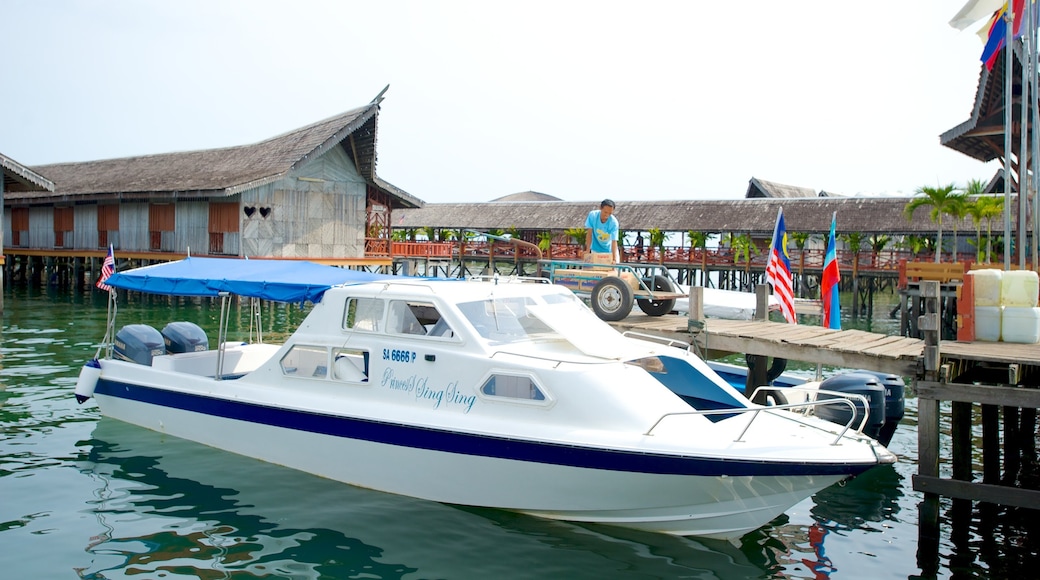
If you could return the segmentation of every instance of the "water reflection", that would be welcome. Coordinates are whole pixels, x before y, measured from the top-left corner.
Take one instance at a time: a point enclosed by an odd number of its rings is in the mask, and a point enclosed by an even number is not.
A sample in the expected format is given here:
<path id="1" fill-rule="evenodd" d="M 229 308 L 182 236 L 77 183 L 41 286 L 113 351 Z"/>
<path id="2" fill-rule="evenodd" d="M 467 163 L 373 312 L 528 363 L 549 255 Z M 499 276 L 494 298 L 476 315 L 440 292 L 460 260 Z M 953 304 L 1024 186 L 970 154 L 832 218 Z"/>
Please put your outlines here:
<path id="1" fill-rule="evenodd" d="M 79 465 L 82 472 L 95 479 L 97 485 L 92 510 L 97 520 L 97 532 L 83 542 L 94 561 L 79 572 L 83 578 L 103 578 L 114 572 L 151 576 L 163 573 L 213 579 L 241 573 L 292 578 L 343 577 L 566 577 L 570 578 L 645 577 L 761 578 L 771 565 L 759 552 L 757 561 L 732 544 L 659 535 L 601 526 L 554 522 L 498 510 L 463 508 L 359 489 L 169 437 L 109 419 L 100 420 Z"/>

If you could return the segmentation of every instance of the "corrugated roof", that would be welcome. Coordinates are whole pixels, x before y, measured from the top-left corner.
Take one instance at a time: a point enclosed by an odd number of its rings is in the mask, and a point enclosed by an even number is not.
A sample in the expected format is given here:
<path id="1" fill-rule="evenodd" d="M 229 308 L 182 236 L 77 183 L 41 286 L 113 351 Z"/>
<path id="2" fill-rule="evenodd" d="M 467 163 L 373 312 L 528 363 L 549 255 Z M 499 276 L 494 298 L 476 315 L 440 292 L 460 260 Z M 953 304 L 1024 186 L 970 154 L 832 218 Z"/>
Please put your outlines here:
<path id="1" fill-rule="evenodd" d="M 787 229 L 791 231 L 822 233 L 829 231 L 831 215 L 837 211 L 837 232 L 863 231 L 885 234 L 933 233 L 936 228 L 925 208 L 919 209 L 910 222 L 902 214 L 911 197 L 888 197 L 822 198 L 816 197 L 795 199 L 691 200 L 665 201 L 617 201 L 614 214 L 623 230 L 647 230 L 655 227 L 665 231 L 748 232 L 757 235 L 769 235 L 774 227 L 778 208 L 783 207 Z M 583 227 L 588 212 L 598 208 L 599 200 L 582 202 L 448 203 L 430 203 L 419 209 L 395 210 L 393 228 L 474 229 L 478 230 L 503 229 L 559 230 Z M 957 226 L 962 231 L 973 227 L 969 218 Z M 944 221 L 944 230 L 951 230 L 953 225 L 948 219 Z"/>
<path id="2" fill-rule="evenodd" d="M 53 182 L 40 174 L 0 153 L 0 167 L 2 171 L 3 186 L 2 191 L 9 193 L 23 191 L 53 191 L 55 187 Z"/>
<path id="3" fill-rule="evenodd" d="M 780 198 L 785 199 L 817 197 L 816 191 L 810 188 L 788 185 L 759 179 L 752 176 L 749 183 L 745 198 Z"/>
<path id="4" fill-rule="evenodd" d="M 337 146 L 343 146 L 358 165 L 361 176 L 394 197 L 405 207 L 418 207 L 423 202 L 376 176 L 376 131 L 381 94 L 369 104 L 254 144 L 223 148 L 82 162 L 64 163 L 36 166 L 34 170 L 50 177 L 54 184 L 53 191 L 27 192 L 9 198 L 38 201 L 80 199 L 117 195 L 122 199 L 129 197 L 152 198 L 165 193 L 170 197 L 217 196 L 230 195 L 277 180 Z"/>
<path id="5" fill-rule="evenodd" d="M 1004 54 L 1007 52 L 1002 50 L 992 70 L 988 70 L 982 65 L 976 94 L 971 113 L 968 119 L 940 135 L 940 144 L 984 162 L 1004 156 L 1004 122 Z M 1019 51 L 1016 47 L 1016 57 L 1013 63 L 1013 81 L 1016 85 L 1011 91 L 1020 93 L 1021 71 Z M 1017 144 L 1017 136 L 1013 136 L 1013 141 Z M 1017 112 L 1014 119 L 1019 120 Z"/>
<path id="6" fill-rule="evenodd" d="M 547 201 L 551 202 L 560 201 L 562 200 L 559 198 L 548 194 L 532 191 L 527 191 L 510 194 L 491 200 L 493 202 L 524 202 Z"/>

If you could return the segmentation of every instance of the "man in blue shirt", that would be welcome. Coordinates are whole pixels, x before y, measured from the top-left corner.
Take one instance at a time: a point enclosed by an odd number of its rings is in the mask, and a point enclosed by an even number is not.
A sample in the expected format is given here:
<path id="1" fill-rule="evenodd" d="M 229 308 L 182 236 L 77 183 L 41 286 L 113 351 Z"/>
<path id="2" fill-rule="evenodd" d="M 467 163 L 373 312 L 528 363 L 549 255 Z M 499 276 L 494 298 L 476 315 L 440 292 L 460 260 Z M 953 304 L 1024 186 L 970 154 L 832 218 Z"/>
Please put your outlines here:
<path id="1" fill-rule="evenodd" d="M 600 209 L 591 211 L 587 217 L 585 225 L 587 229 L 585 245 L 586 261 L 595 261 L 595 254 L 608 254 L 610 262 L 620 262 L 618 243 L 619 222 L 613 215 L 615 204 L 611 199 L 604 199 L 600 205 Z"/>

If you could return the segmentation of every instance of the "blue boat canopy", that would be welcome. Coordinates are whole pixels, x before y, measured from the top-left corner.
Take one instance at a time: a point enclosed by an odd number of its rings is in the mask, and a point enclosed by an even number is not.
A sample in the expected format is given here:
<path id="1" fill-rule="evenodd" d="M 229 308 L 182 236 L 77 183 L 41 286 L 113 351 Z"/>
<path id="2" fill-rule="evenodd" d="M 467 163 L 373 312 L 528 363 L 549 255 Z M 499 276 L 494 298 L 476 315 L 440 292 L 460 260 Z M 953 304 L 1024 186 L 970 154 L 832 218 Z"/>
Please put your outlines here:
<path id="1" fill-rule="evenodd" d="M 113 274 L 104 282 L 114 288 L 174 296 L 217 296 L 222 292 L 243 296 L 283 302 L 319 301 L 326 290 L 335 285 L 352 284 L 391 279 L 400 279 L 400 276 L 378 274 L 322 265 L 307 261 L 255 259 L 188 257 L 182 260 L 147 266 Z"/>

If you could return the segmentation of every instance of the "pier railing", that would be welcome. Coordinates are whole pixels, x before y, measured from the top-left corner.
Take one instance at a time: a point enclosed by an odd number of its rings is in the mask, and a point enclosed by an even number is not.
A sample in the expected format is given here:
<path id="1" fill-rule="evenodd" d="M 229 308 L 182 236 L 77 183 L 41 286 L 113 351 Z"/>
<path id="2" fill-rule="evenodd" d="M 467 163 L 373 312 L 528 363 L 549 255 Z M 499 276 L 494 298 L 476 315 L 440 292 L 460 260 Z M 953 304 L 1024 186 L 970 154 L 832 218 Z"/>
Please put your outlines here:
<path id="1" fill-rule="evenodd" d="M 645 247 L 641 252 L 632 246 L 623 248 L 622 261 L 634 263 L 655 263 L 673 267 L 695 267 L 761 270 L 765 268 L 768 256 L 764 252 L 752 255 L 749 259 L 733 248 L 711 248 L 707 249 L 666 246 L 662 249 Z M 506 260 L 533 260 L 537 258 L 530 249 L 503 242 L 471 241 L 394 241 L 391 245 L 392 256 L 398 258 L 430 258 L 484 260 L 492 258 Z M 924 262 L 934 260 L 931 253 L 914 254 L 906 250 L 860 251 L 838 250 L 835 255 L 841 271 L 869 273 L 883 272 L 898 273 L 900 262 L 913 261 Z M 822 270 L 825 259 L 825 249 L 790 249 L 789 255 L 793 272 Z M 584 252 L 584 245 L 573 243 L 554 243 L 541 249 L 545 259 L 580 260 Z"/>

